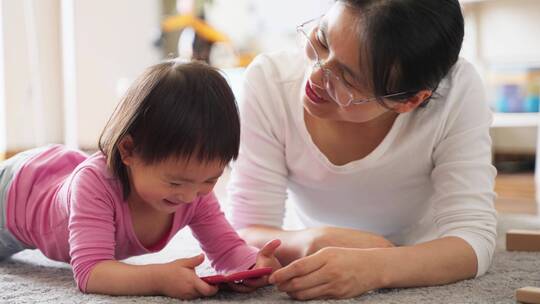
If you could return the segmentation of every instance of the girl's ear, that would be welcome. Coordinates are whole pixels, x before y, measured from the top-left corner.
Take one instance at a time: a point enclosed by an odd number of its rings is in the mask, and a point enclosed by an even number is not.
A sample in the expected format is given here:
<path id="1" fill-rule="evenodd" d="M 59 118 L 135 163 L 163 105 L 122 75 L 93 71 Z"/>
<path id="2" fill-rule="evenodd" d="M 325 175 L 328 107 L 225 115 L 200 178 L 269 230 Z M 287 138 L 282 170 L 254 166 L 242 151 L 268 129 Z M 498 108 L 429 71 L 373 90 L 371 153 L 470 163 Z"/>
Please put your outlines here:
<path id="1" fill-rule="evenodd" d="M 431 96 L 433 92 L 430 90 L 422 90 L 413 96 L 409 98 L 404 102 L 397 102 L 392 105 L 392 108 L 395 112 L 400 113 L 406 113 L 411 111 L 415 109 L 419 106 L 427 99 Z"/>
<path id="2" fill-rule="evenodd" d="M 134 143 L 132 137 L 129 135 L 125 135 L 120 141 L 118 147 L 122 162 L 127 166 L 131 165 L 133 163 L 134 155 Z"/>

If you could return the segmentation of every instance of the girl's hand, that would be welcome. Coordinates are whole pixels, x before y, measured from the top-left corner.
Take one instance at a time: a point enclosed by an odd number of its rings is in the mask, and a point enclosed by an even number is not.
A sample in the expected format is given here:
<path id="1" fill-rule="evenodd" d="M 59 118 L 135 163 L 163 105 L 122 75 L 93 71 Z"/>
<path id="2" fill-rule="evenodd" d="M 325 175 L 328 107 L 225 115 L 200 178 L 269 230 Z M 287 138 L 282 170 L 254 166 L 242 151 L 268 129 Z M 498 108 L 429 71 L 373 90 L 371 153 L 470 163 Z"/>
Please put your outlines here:
<path id="1" fill-rule="evenodd" d="M 210 285 L 199 278 L 195 271 L 195 267 L 201 264 L 204 260 L 204 255 L 201 254 L 190 258 L 179 259 L 169 263 L 163 264 L 164 268 L 160 294 L 185 300 L 211 296 L 218 292 L 218 287 Z"/>
<path id="2" fill-rule="evenodd" d="M 377 248 L 395 247 L 392 243 L 383 237 L 375 234 L 348 228 L 330 227 L 316 227 L 314 228 L 310 228 L 303 231 L 305 243 L 304 252 L 304 256 L 310 255 L 324 248 L 329 247 L 360 248 L 358 249 Z"/>
<path id="3" fill-rule="evenodd" d="M 257 257 L 256 262 L 253 268 L 254 269 L 266 267 L 271 267 L 275 271 L 281 268 L 281 265 L 278 260 L 275 256 L 275 252 L 282 242 L 278 239 L 274 239 L 266 244 L 260 250 Z M 244 293 L 251 292 L 260 287 L 268 285 L 268 280 L 269 276 L 265 276 L 255 279 L 245 280 L 242 284 L 238 284 L 230 283 L 228 284 L 231 289 L 235 291 Z"/>
<path id="4" fill-rule="evenodd" d="M 384 287 L 383 278 L 383 263 L 374 250 L 368 250 L 330 247 L 321 250 L 310 256 L 302 258 L 275 272 L 269 277 L 269 282 L 276 285 L 279 290 L 285 292 L 291 297 L 298 300 L 321 299 L 341 299 L 357 296 L 374 289 Z"/>

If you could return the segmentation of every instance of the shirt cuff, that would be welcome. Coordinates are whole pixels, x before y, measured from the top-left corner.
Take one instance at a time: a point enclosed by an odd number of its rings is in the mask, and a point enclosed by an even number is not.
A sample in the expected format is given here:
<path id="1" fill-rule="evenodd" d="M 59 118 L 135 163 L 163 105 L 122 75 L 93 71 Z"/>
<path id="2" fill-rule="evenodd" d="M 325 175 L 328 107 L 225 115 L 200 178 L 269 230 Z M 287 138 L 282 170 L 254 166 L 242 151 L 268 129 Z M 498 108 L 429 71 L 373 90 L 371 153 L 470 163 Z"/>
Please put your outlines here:
<path id="1" fill-rule="evenodd" d="M 491 240 L 472 232 L 458 232 L 445 235 L 446 236 L 453 236 L 458 237 L 466 241 L 473 249 L 476 255 L 477 259 L 477 269 L 476 278 L 481 276 L 485 274 L 488 270 L 491 265 L 492 260 L 495 247 L 495 239 Z"/>

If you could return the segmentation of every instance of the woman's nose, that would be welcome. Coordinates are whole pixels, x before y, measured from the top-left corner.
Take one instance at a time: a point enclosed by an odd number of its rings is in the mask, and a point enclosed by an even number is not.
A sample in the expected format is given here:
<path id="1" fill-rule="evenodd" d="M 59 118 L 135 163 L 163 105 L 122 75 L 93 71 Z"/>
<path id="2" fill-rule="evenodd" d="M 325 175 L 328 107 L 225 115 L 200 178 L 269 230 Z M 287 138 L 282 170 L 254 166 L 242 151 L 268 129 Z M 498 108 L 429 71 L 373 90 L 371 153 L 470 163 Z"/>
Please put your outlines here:
<path id="1" fill-rule="evenodd" d="M 311 85 L 321 90 L 325 90 L 324 83 L 324 73 L 323 69 L 318 66 L 314 66 L 309 77 L 309 82 L 310 80 Z"/>

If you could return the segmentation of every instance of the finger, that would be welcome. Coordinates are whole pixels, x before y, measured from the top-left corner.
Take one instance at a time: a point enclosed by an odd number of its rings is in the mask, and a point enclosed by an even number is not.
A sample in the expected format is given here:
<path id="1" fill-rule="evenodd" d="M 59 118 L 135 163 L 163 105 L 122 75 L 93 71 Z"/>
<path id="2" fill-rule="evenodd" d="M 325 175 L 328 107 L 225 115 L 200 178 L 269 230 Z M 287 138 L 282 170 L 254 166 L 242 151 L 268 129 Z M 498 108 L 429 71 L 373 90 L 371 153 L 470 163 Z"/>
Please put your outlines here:
<path id="1" fill-rule="evenodd" d="M 263 277 L 255 279 L 250 279 L 244 280 L 243 284 L 250 287 L 256 287 L 256 288 L 268 285 L 268 276 L 263 276 Z"/>
<path id="2" fill-rule="evenodd" d="M 293 292 L 287 292 L 288 295 L 293 298 L 297 300 L 325 299 L 332 298 L 333 298 L 330 294 L 331 291 L 330 284 L 323 284 L 311 288 L 297 291 Z"/>
<path id="3" fill-rule="evenodd" d="M 211 296 L 215 294 L 219 291 L 219 287 L 214 285 L 207 284 L 207 283 L 200 279 L 196 279 L 194 285 L 196 291 L 202 296 Z"/>
<path id="4" fill-rule="evenodd" d="M 231 283 L 227 283 L 227 286 L 232 290 L 236 292 L 243 293 L 249 293 L 255 290 L 257 288 L 253 287 L 247 286 L 243 284 Z"/>
<path id="5" fill-rule="evenodd" d="M 184 294 L 178 297 L 179 299 L 184 300 L 192 300 L 203 297 L 202 296 L 202 295 L 195 290 L 194 291 Z"/>
<path id="6" fill-rule="evenodd" d="M 323 267 L 326 263 L 325 259 L 319 255 L 314 255 L 305 257 L 295 261 L 287 266 L 276 271 L 270 275 L 269 282 L 272 284 L 280 284 L 295 277 L 299 277 L 315 271 Z"/>
<path id="7" fill-rule="evenodd" d="M 259 254 L 263 256 L 270 257 L 274 256 L 274 254 L 277 248 L 281 245 L 281 241 L 279 239 L 275 239 L 270 241 L 263 246 L 259 252 Z"/>
<path id="8" fill-rule="evenodd" d="M 204 260 L 205 258 L 203 254 L 199 254 L 199 255 L 183 259 L 182 258 L 183 266 L 190 268 L 194 268 L 201 264 Z"/>
<path id="9" fill-rule="evenodd" d="M 293 278 L 282 283 L 277 285 L 277 287 L 280 291 L 287 292 L 297 292 L 302 290 L 306 290 L 321 285 L 331 282 L 331 280 L 328 276 L 323 274 L 319 269 L 315 271 L 303 276 Z"/>

